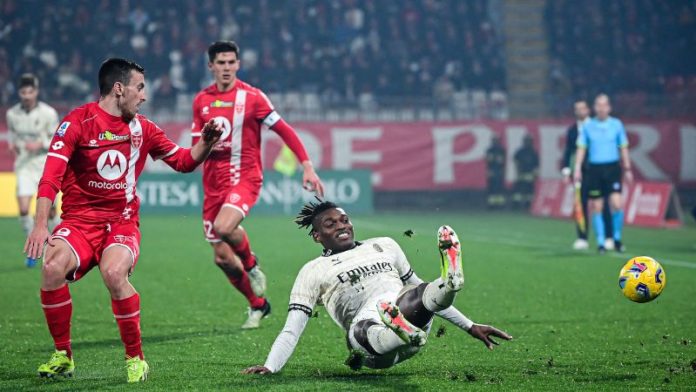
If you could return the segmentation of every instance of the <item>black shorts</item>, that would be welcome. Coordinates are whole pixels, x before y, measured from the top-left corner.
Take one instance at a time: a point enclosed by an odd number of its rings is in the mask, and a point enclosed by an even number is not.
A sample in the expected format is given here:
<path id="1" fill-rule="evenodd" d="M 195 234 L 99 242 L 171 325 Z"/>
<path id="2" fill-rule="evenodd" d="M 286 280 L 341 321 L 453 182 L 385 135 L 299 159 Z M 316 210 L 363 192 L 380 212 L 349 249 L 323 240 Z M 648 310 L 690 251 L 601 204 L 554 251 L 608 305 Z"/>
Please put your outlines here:
<path id="1" fill-rule="evenodd" d="M 590 199 L 604 197 L 616 192 L 621 193 L 622 191 L 622 173 L 621 168 L 618 162 L 611 162 L 613 163 L 599 164 L 590 164 L 587 169 L 585 182 L 587 187 L 588 195 Z"/>

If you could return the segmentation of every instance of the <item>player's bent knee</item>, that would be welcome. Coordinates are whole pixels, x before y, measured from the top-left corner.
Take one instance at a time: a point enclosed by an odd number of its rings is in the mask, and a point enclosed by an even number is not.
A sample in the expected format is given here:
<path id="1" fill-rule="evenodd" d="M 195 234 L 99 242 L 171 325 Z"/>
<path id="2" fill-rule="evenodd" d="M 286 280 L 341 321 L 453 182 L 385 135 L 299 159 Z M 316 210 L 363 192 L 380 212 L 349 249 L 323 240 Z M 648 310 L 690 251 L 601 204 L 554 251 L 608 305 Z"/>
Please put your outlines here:
<path id="1" fill-rule="evenodd" d="M 371 345 L 368 339 L 368 329 L 374 325 L 378 325 L 378 323 L 372 320 L 366 319 L 367 320 L 362 320 L 355 324 L 352 332 L 354 338 L 356 342 L 370 354 L 375 355 L 379 355 L 376 351 Z"/>
<path id="2" fill-rule="evenodd" d="M 110 289 L 117 289 L 127 284 L 128 282 L 128 270 L 123 271 L 125 270 L 116 266 L 108 267 L 101 271 L 104 282 L 106 286 Z"/>
<path id="3" fill-rule="evenodd" d="M 218 220 L 216 220 L 213 225 L 213 228 L 216 233 L 220 236 L 226 239 L 231 239 L 233 233 L 235 229 L 235 227 L 230 224 L 229 223 Z"/>
<path id="4" fill-rule="evenodd" d="M 45 280 L 52 280 L 54 279 L 60 282 L 64 281 L 66 274 L 77 267 L 77 262 L 75 257 L 71 250 L 66 243 L 56 240 L 56 245 L 47 247 L 42 266 L 42 274 Z"/>

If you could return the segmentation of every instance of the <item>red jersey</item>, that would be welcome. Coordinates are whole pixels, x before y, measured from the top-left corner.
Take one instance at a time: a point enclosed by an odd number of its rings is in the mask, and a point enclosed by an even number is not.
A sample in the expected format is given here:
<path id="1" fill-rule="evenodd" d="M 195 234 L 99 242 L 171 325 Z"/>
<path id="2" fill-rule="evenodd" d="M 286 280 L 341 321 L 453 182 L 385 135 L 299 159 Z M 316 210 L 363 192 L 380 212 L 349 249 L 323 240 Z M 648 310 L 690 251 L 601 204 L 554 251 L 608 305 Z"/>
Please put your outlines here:
<path id="1" fill-rule="evenodd" d="M 202 134 L 200 132 L 205 123 L 212 119 L 223 126 L 223 133 L 204 165 L 203 182 L 205 195 L 222 195 L 241 182 L 248 183 L 261 183 L 263 177 L 261 159 L 261 131 L 264 126 L 274 130 L 285 142 L 302 162 L 308 159 L 306 152 L 295 132 L 282 120 L 265 94 L 259 89 L 237 79 L 231 89 L 220 93 L 215 83 L 197 94 L 193 102 L 193 114 L 192 135 L 194 144 Z"/>
<path id="2" fill-rule="evenodd" d="M 96 101 L 77 108 L 68 114 L 56 131 L 52 139 L 42 177 L 39 184 L 38 197 L 46 197 L 53 200 L 59 190 L 63 192 L 62 200 L 63 220 L 75 219 L 88 222 L 98 223 L 124 219 L 138 219 L 139 199 L 136 193 L 136 182 L 145 165 L 148 154 L 154 159 L 161 159 L 177 171 L 190 172 L 199 164 L 192 157 L 189 149 L 181 148 L 169 139 L 159 127 L 142 115 L 138 115 L 128 124 L 120 117 L 111 115 L 102 109 Z"/>

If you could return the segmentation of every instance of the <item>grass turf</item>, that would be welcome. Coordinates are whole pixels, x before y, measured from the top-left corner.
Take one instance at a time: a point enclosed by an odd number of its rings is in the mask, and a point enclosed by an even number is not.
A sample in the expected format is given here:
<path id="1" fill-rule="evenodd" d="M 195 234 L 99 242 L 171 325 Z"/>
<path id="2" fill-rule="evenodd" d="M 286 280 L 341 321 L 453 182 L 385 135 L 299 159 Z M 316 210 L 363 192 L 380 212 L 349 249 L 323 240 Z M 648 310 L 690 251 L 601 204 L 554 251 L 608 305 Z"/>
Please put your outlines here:
<path id="1" fill-rule="evenodd" d="M 141 388 L 147 390 L 218 390 L 243 388 L 261 390 L 344 390 L 369 389 L 394 390 L 515 389 L 564 389 L 595 390 L 647 388 L 696 389 L 696 229 L 656 230 L 629 228 L 624 237 L 631 253 L 622 256 L 570 251 L 573 233 L 572 223 L 517 215 L 451 214 L 383 214 L 353 218 L 357 237 L 391 236 L 400 243 L 421 278 L 432 279 L 439 273 L 434 233 L 439 224 L 449 223 L 457 230 L 464 245 L 466 285 L 456 301 L 457 306 L 473 320 L 503 328 L 516 338 L 488 352 L 483 345 L 445 321 L 436 319 L 432 331 L 444 328 L 444 336 L 432 334 L 426 347 L 414 358 L 389 370 L 353 372 L 342 364 L 347 356 L 343 334 L 320 306 L 283 373 L 269 376 L 242 376 L 238 372 L 249 365 L 262 364 L 274 339 L 284 323 L 289 291 L 302 264 L 318 255 L 320 248 L 286 218 L 254 216 L 245 224 L 269 280 L 269 297 L 275 310 L 258 331 L 241 331 L 238 327 L 244 321 L 246 303 L 213 264 L 211 250 L 203 240 L 198 217 L 144 217 L 142 224 L 142 254 L 132 281 L 141 294 L 144 350 L 151 367 L 151 377 Z M 52 346 L 39 303 L 39 269 L 26 270 L 21 253 L 22 235 L 15 219 L 0 219 L 0 255 L 0 354 L 0 390 L 81 390 L 126 389 L 123 352 L 106 289 L 95 271 L 71 288 L 74 304 L 72 337 L 76 363 L 76 376 L 70 380 L 50 381 L 37 379 L 35 368 L 50 356 Z M 663 262 L 669 282 L 661 297 L 649 304 L 634 304 L 621 296 L 617 281 L 619 268 L 633 254 L 648 254 Z M 408 228 L 416 232 L 412 238 L 403 234 Z"/>

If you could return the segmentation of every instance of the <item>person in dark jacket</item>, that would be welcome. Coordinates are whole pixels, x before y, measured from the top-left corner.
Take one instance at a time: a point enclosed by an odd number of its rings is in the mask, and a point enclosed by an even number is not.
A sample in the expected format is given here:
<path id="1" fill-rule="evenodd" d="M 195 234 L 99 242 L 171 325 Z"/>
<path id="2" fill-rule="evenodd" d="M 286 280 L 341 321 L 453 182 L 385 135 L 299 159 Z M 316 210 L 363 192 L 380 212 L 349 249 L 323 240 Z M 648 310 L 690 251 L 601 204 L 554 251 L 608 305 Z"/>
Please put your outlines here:
<path id="1" fill-rule="evenodd" d="M 506 153 L 499 136 L 495 136 L 492 141 L 491 145 L 486 152 L 487 172 L 487 201 L 489 209 L 497 209 L 505 207 L 506 201 L 504 178 Z"/>
<path id="2" fill-rule="evenodd" d="M 534 146 L 532 137 L 528 134 L 524 139 L 523 146 L 514 154 L 514 159 L 517 175 L 512 196 L 515 207 L 522 209 L 530 207 L 533 198 L 535 183 L 538 175 L 539 161 L 539 156 Z"/>
<path id="3" fill-rule="evenodd" d="M 576 120 L 567 130 L 565 147 L 562 162 L 562 173 L 564 180 L 568 183 L 572 181 L 572 168 L 574 167 L 576 147 L 579 130 L 590 118 L 591 113 L 589 105 L 586 100 L 579 100 L 574 103 L 574 113 Z M 580 227 L 576 220 L 576 229 L 577 237 L 573 245 L 573 249 L 578 250 L 585 250 L 589 248 L 588 235 L 590 225 L 590 221 L 587 209 L 588 203 L 588 188 L 585 183 L 588 176 L 583 175 L 580 186 L 581 194 L 582 212 L 585 223 L 585 227 Z M 605 199 L 603 214 L 607 236 L 604 247 L 611 251 L 614 247 L 612 236 L 613 232 L 611 214 L 608 201 Z M 588 166 L 587 160 L 582 165 L 583 174 L 585 174 Z"/>

